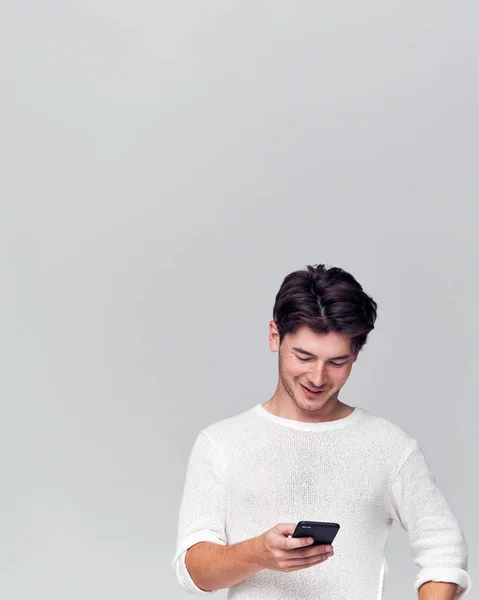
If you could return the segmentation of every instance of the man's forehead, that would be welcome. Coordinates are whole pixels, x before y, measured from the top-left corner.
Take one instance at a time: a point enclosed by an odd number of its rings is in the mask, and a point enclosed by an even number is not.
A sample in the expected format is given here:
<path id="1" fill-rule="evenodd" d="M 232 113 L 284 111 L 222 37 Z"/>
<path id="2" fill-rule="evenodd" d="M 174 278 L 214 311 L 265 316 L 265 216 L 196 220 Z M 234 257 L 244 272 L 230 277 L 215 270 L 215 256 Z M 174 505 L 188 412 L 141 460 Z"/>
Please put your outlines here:
<path id="1" fill-rule="evenodd" d="M 317 353 L 333 353 L 334 355 L 348 356 L 351 354 L 351 339 L 347 335 L 336 333 L 317 333 L 310 330 L 308 331 L 296 332 L 296 334 L 291 336 L 288 342 L 288 346 L 293 350 L 313 356 Z"/>

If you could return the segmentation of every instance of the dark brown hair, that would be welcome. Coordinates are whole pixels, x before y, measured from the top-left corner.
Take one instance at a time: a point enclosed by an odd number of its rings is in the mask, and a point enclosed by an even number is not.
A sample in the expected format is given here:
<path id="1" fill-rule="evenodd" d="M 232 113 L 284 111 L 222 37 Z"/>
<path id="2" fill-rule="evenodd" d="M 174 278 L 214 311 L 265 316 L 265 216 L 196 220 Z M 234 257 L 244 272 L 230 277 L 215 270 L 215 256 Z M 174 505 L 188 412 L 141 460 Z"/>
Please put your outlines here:
<path id="1" fill-rule="evenodd" d="M 377 303 L 363 291 L 362 287 L 350 273 L 338 267 L 327 268 L 322 264 L 311 266 L 307 265 L 306 269 L 295 271 L 285 277 L 276 296 L 273 311 L 273 318 L 277 326 L 281 343 L 285 335 L 289 333 L 294 334 L 301 326 L 306 326 L 317 333 L 339 332 L 351 337 L 351 350 L 355 355 L 363 348 L 367 341 L 368 334 L 373 330 L 377 314 Z"/>

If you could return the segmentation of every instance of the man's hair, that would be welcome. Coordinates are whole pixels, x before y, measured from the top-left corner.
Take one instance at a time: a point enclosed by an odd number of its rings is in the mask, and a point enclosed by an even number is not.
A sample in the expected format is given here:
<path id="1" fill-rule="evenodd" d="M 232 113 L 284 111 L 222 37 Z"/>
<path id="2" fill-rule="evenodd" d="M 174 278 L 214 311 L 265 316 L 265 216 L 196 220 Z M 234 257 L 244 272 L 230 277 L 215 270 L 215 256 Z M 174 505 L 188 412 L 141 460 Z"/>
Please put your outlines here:
<path id="1" fill-rule="evenodd" d="M 350 273 L 338 267 L 327 268 L 322 264 L 309 266 L 304 269 L 292 272 L 285 277 L 276 296 L 273 311 L 273 317 L 279 332 L 280 344 L 286 334 L 294 334 L 303 325 L 318 333 L 338 332 L 351 337 L 351 350 L 353 354 L 359 353 L 366 343 L 368 335 L 373 328 L 377 315 L 377 303 L 363 291 L 362 287 Z"/>

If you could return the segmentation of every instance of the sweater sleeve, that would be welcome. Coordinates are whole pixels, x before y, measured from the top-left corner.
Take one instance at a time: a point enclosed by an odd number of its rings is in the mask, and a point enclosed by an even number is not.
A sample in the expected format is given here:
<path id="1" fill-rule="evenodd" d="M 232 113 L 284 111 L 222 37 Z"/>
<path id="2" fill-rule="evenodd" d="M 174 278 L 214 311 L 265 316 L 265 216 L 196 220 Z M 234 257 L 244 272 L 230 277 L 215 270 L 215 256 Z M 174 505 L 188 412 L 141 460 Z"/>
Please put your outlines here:
<path id="1" fill-rule="evenodd" d="M 414 587 L 416 592 L 422 584 L 429 581 L 458 583 L 456 600 L 462 599 L 471 589 L 471 578 L 467 572 L 468 560 L 468 547 L 461 527 L 447 500 L 438 487 L 419 444 L 416 440 L 410 452 L 401 467 L 392 485 L 392 517 L 408 534 L 410 546 L 414 561 L 419 568 Z"/>
<path id="2" fill-rule="evenodd" d="M 218 590 L 207 591 L 200 588 L 195 584 L 186 567 L 186 551 L 195 544 L 206 541 L 226 546 L 227 542 L 225 530 L 225 498 L 221 458 L 210 439 L 202 430 L 198 435 L 191 451 L 187 467 L 184 488 L 179 512 L 176 550 L 172 563 L 178 582 L 186 592 L 196 595 L 211 595 Z"/>

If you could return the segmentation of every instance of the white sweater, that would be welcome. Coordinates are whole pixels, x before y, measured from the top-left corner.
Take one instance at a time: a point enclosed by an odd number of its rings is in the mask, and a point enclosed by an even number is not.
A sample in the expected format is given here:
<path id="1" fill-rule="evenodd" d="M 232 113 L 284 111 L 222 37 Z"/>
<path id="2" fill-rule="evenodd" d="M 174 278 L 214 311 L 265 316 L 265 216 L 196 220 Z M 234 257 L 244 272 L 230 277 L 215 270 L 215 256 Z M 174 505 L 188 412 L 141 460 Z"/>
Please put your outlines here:
<path id="1" fill-rule="evenodd" d="M 210 425 L 200 431 L 191 450 L 179 514 L 177 544 L 173 565 L 178 582 L 185 591 L 197 595 L 212 595 L 195 585 L 185 565 L 186 549 L 201 541 L 230 545 L 258 536 L 279 523 L 295 523 L 301 520 L 336 522 L 341 526 L 333 543 L 334 555 L 323 563 L 288 573 L 265 569 L 228 588 L 228 600 L 380 600 L 388 567 L 384 555 L 392 522 L 396 521 L 408 534 L 412 556 L 419 569 L 414 585 L 416 590 L 427 580 L 459 583 L 457 599 L 465 597 L 471 587 L 471 579 L 467 572 L 468 550 L 462 529 L 448 502 L 438 487 L 417 441 L 394 423 L 358 407 L 347 417 L 329 422 L 307 423 L 272 415 L 259 403 L 248 410 Z"/>

